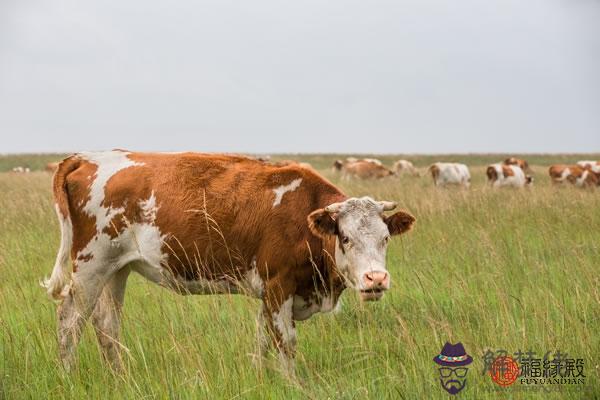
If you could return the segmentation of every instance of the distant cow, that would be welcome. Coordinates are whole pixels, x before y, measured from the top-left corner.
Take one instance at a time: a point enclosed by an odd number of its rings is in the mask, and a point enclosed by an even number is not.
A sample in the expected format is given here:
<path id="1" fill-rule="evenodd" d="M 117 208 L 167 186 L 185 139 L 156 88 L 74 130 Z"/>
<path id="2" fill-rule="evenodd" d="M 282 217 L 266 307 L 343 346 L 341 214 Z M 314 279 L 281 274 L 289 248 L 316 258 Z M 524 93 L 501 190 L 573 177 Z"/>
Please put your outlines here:
<path id="1" fill-rule="evenodd" d="M 284 166 L 295 165 L 305 168 L 312 168 L 312 166 L 310 163 L 293 160 L 285 159 L 287 160 L 273 161 L 271 163 L 272 165 L 282 167 Z"/>
<path id="2" fill-rule="evenodd" d="M 358 161 L 345 163 L 342 168 L 343 177 L 346 178 L 356 177 L 362 179 L 380 179 L 389 176 L 394 175 L 393 171 L 382 165 L 368 160 L 360 160 Z"/>
<path id="3" fill-rule="evenodd" d="M 503 162 L 504 165 L 516 165 L 520 167 L 524 172 L 531 172 L 531 170 L 527 161 L 522 159 L 519 159 L 514 157 L 510 157 L 506 159 Z"/>
<path id="4" fill-rule="evenodd" d="M 448 163 L 438 162 L 431 165 L 428 169 L 432 176 L 435 185 L 437 186 L 444 187 L 448 185 L 458 185 L 467 188 L 470 186 L 470 173 L 468 168 L 465 164 L 457 163 Z"/>
<path id="5" fill-rule="evenodd" d="M 46 164 L 45 169 L 46 172 L 54 173 L 58 168 L 59 163 L 57 162 L 50 162 Z"/>
<path id="6" fill-rule="evenodd" d="M 598 186 L 600 179 L 599 175 L 588 168 L 584 168 L 579 165 L 552 165 L 549 169 L 549 174 L 553 183 L 558 184 L 562 183 L 566 181 L 578 187 L 593 187 Z"/>
<path id="7" fill-rule="evenodd" d="M 29 173 L 31 172 L 29 167 L 26 167 L 19 166 L 12 168 L 11 172 L 16 173 Z"/>
<path id="8" fill-rule="evenodd" d="M 488 178 L 488 182 L 494 187 L 503 187 L 507 186 L 512 187 L 522 187 L 532 184 L 533 180 L 531 176 L 525 174 L 522 168 L 517 165 L 504 165 L 499 163 L 497 164 L 493 164 L 487 167 L 486 174 Z"/>
<path id="9" fill-rule="evenodd" d="M 343 170 L 345 165 L 355 163 L 361 161 L 371 163 L 382 166 L 383 165 L 381 161 L 377 159 L 371 158 L 357 159 L 359 158 L 353 157 L 348 157 L 344 160 L 340 160 L 340 159 L 335 160 L 332 166 L 334 172 L 339 172 Z"/>
<path id="10" fill-rule="evenodd" d="M 584 168 L 587 168 L 591 170 L 596 174 L 600 174 L 600 161 L 586 160 L 582 161 L 578 161 L 577 164 L 578 165 Z"/>
<path id="11" fill-rule="evenodd" d="M 128 276 L 132 270 L 162 286 L 181 294 L 242 293 L 262 300 L 260 333 L 263 352 L 271 341 L 278 351 L 284 367 L 292 370 L 296 343 L 295 321 L 304 320 L 316 313 L 334 310 L 344 288 L 356 289 L 363 300 L 379 300 L 390 286 L 390 275 L 386 267 L 386 252 L 390 237 L 408 231 L 416 219 L 403 210 L 386 216 L 396 205 L 387 201 L 376 201 L 368 197 L 350 198 L 313 170 L 293 165 L 278 167 L 248 157 L 193 153 L 167 154 L 110 151 L 98 153 L 81 153 L 65 159 L 60 165 L 53 182 L 55 205 L 61 229 L 61 243 L 52 275 L 45 283 L 48 293 L 62 302 L 58 308 L 58 329 L 60 356 L 67 369 L 74 360 L 74 352 L 85 322 L 91 316 L 104 356 L 116 369 L 120 367 L 119 321 Z"/>
<path id="12" fill-rule="evenodd" d="M 392 167 L 392 171 L 398 176 L 402 175 L 407 174 L 415 176 L 419 176 L 419 174 L 417 170 L 414 166 L 412 162 L 405 160 L 399 160 L 394 163 Z"/>

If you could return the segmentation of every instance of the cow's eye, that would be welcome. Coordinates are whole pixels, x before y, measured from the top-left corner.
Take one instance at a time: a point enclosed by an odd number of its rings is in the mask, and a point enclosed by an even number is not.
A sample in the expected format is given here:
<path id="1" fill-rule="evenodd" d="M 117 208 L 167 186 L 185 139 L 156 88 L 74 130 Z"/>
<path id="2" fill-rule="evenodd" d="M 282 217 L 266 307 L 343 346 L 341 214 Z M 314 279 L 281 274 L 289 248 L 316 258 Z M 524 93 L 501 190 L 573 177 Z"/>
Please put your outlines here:
<path id="1" fill-rule="evenodd" d="M 350 240 L 348 236 L 343 236 L 341 241 L 342 241 L 343 244 L 347 244 L 351 241 Z"/>

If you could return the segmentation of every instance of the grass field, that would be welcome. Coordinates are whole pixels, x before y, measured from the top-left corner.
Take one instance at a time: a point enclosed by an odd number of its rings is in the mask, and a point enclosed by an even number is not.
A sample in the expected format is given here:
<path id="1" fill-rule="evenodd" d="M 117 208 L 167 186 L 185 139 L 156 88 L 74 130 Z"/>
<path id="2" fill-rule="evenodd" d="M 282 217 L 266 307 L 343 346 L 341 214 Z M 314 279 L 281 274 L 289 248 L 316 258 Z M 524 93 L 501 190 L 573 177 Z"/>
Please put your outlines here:
<path id="1" fill-rule="evenodd" d="M 255 349 L 255 320 L 259 302 L 242 296 L 177 296 L 134 275 L 129 280 L 123 320 L 123 342 L 126 347 L 126 372 L 115 377 L 102 362 L 93 331 L 89 325 L 79 347 L 79 367 L 68 374 L 59 367 L 55 329 L 55 307 L 37 282 L 52 271 L 60 234 L 52 205 L 49 174 L 40 171 L 29 174 L 0 173 L 0 398 L 156 398 L 352 399 L 356 398 L 449 399 L 439 384 L 437 370 L 432 360 L 446 341 L 463 343 L 474 361 L 468 373 L 467 386 L 456 398 L 600 398 L 600 191 L 579 190 L 573 187 L 551 187 L 546 172 L 547 164 L 587 158 L 600 159 L 600 155 L 527 156 L 536 174 L 535 186 L 529 190 L 493 190 L 485 187 L 484 170 L 487 163 L 503 158 L 498 155 L 428 156 L 412 157 L 420 168 L 435 160 L 460 160 L 470 165 L 474 183 L 469 191 L 434 189 L 430 178 L 391 178 L 377 182 L 342 182 L 328 169 L 336 155 L 302 156 L 351 195 L 370 195 L 379 199 L 394 200 L 418 218 L 414 231 L 391 242 L 387 264 L 392 276 L 392 288 L 381 302 L 361 304 L 356 294 L 347 290 L 342 297 L 343 306 L 338 314 L 321 314 L 298 324 L 297 382 L 286 380 L 268 364 L 260 371 L 252 366 L 250 355 Z M 540 358 L 546 351 L 560 350 L 585 361 L 586 386 L 563 386 L 560 393 L 522 391 L 519 382 L 503 390 L 482 373 L 485 349 L 534 350 Z M 0 157 L 0 169 L 6 171 L 16 164 L 41 167 L 54 157 L 47 155 L 37 157 Z M 390 164 L 391 156 L 381 158 Z"/>

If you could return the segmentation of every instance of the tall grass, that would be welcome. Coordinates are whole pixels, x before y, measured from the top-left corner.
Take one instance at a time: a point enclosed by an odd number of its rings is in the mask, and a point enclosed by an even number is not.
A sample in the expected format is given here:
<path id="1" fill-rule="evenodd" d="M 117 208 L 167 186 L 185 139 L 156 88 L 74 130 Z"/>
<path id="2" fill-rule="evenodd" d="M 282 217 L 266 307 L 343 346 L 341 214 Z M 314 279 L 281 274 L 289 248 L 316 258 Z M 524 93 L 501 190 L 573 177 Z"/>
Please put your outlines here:
<path id="1" fill-rule="evenodd" d="M 61 369 L 57 358 L 55 307 L 37 281 L 50 273 L 59 241 L 59 232 L 52 205 L 49 173 L 0 174 L 0 398 L 312 398 L 402 398 L 406 399 L 449 398 L 437 381 L 437 371 L 432 360 L 446 341 L 461 341 L 475 360 L 468 374 L 467 388 L 456 398 L 498 398 L 498 386 L 482 373 L 484 349 L 533 350 L 540 354 L 557 349 L 585 360 L 586 385 L 583 392 L 569 391 L 553 395 L 591 398 L 600 396 L 599 370 L 600 340 L 600 191 L 579 190 L 572 187 L 552 188 L 545 178 L 543 166 L 534 165 L 538 179 L 532 190 L 492 190 L 484 186 L 484 162 L 464 156 L 462 160 L 472 161 L 473 186 L 471 190 L 435 190 L 429 178 L 392 178 L 377 182 L 341 182 L 328 170 L 332 157 L 321 160 L 322 171 L 351 195 L 367 195 L 397 202 L 418 218 L 414 231 L 393 240 L 388 255 L 388 267 L 392 275 L 392 288 L 381 302 L 362 304 L 349 289 L 342 297 L 343 306 L 339 314 L 321 314 L 298 324 L 297 382 L 287 380 L 275 370 L 275 356 L 260 369 L 253 368 L 250 355 L 255 351 L 255 319 L 259 302 L 245 296 L 180 296 L 151 284 L 134 274 L 129 278 L 122 329 L 127 371 L 116 377 L 102 362 L 93 331 L 89 325 L 78 349 L 79 367 L 68 374 Z M 549 394 L 518 391 L 518 383 L 503 390 L 502 397 L 546 398 Z"/>

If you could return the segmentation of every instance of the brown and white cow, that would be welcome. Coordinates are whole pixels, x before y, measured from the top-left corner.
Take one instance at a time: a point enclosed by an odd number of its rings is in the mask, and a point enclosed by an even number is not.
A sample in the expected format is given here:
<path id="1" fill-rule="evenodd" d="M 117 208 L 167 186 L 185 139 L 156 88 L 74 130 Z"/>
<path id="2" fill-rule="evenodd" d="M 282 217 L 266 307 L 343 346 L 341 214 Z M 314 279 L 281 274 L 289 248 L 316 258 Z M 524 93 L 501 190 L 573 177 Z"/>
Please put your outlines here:
<path id="1" fill-rule="evenodd" d="M 525 172 L 531 173 L 531 170 L 527 161 L 522 159 L 514 158 L 516 157 L 509 157 L 503 161 L 503 164 L 508 166 L 509 165 L 514 165 L 518 166 Z"/>
<path id="2" fill-rule="evenodd" d="M 581 167 L 580 165 L 564 165 L 552 165 L 549 169 L 549 174 L 553 183 L 558 184 L 562 183 L 566 181 L 578 187 L 594 187 L 600 185 L 600 176 L 588 168 Z"/>
<path id="3" fill-rule="evenodd" d="M 361 162 L 371 163 L 379 166 L 383 166 L 383 164 L 380 160 L 372 158 L 367 158 L 359 159 L 355 157 L 348 157 L 344 160 L 338 159 L 333 162 L 332 167 L 333 172 L 343 172 L 345 165 Z"/>
<path id="4" fill-rule="evenodd" d="M 393 163 L 392 170 L 397 176 L 405 175 L 406 174 L 414 176 L 419 176 L 419 172 L 417 170 L 414 166 L 413 163 L 407 160 L 399 160 Z"/>
<path id="5" fill-rule="evenodd" d="M 284 367 L 292 370 L 296 339 L 295 321 L 304 320 L 316 313 L 334 309 L 343 290 L 348 287 L 356 290 L 364 300 L 379 300 L 390 286 L 390 276 L 386 266 L 386 252 L 390 237 L 408 231 L 416 219 L 403 210 L 389 216 L 384 213 L 395 208 L 395 203 L 368 198 L 350 198 L 313 170 L 293 165 L 279 167 L 241 156 L 213 155 L 193 153 L 165 154 L 110 151 L 97 153 L 80 153 L 63 160 L 53 181 L 55 205 L 61 228 L 61 243 L 52 275 L 44 284 L 51 296 L 62 301 L 58 308 L 58 330 L 60 357 L 67 368 L 72 364 L 76 345 L 86 319 L 91 316 L 103 353 L 115 368 L 120 368 L 119 322 L 127 278 L 132 270 L 160 285 L 182 294 L 242 293 L 262 299 L 261 353 L 271 341 L 278 351 Z"/>
<path id="6" fill-rule="evenodd" d="M 459 163 L 437 162 L 429 166 L 428 170 L 431 174 L 435 186 L 444 187 L 451 185 L 455 185 L 466 188 L 470 188 L 470 182 L 471 178 L 469 169 L 465 164 Z"/>
<path id="7" fill-rule="evenodd" d="M 369 160 L 358 160 L 360 161 L 350 162 L 345 164 L 343 168 L 343 177 L 347 179 L 355 177 L 362 179 L 379 179 L 390 176 L 394 175 L 393 171 L 384 166 L 380 164 L 375 163 Z"/>
<path id="8" fill-rule="evenodd" d="M 494 187 L 523 187 L 531 185 L 534 179 L 530 176 L 525 174 L 522 168 L 517 165 L 505 165 L 498 163 L 487 166 L 486 175 L 490 184 Z"/>
<path id="9" fill-rule="evenodd" d="M 600 161 L 586 160 L 582 160 L 584 161 L 578 161 L 577 164 L 578 165 L 584 168 L 587 168 L 591 170 L 596 174 L 600 174 Z"/>

